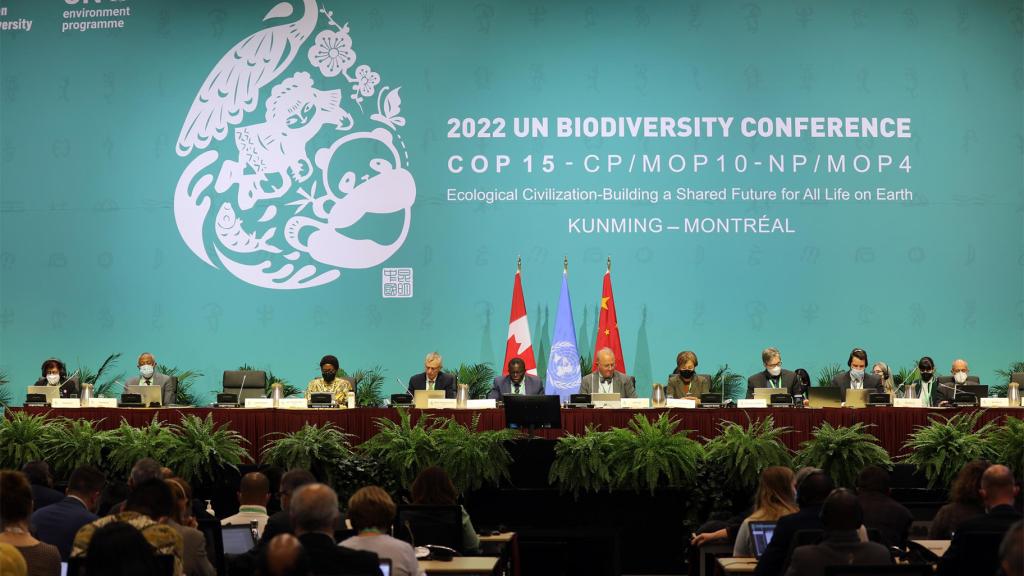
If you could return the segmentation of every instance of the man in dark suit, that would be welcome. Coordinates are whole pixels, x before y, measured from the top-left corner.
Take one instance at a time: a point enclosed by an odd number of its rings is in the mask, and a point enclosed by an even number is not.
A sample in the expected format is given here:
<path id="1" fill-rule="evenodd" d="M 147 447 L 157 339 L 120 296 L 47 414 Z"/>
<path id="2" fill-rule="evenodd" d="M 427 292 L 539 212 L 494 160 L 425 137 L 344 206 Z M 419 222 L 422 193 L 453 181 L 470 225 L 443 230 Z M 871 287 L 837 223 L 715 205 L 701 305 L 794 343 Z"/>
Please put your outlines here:
<path id="1" fill-rule="evenodd" d="M 794 549 L 786 576 L 819 576 L 824 574 L 826 566 L 841 565 L 855 565 L 874 566 L 891 564 L 892 560 L 887 548 L 881 544 L 874 542 L 861 542 L 857 532 L 862 522 L 862 508 L 855 493 L 847 489 L 841 488 L 832 492 L 825 501 L 821 510 L 821 520 L 825 531 L 823 540 L 819 544 L 799 546 Z"/>
<path id="2" fill-rule="evenodd" d="M 291 499 L 290 514 L 295 533 L 308 556 L 311 572 L 315 574 L 357 575 L 362 576 L 375 575 L 380 576 L 378 555 L 372 552 L 354 550 L 339 546 L 334 541 L 334 531 L 339 515 L 338 500 L 335 491 L 325 484 L 314 483 L 305 485 L 298 489 Z"/>
<path id="3" fill-rule="evenodd" d="M 1006 576 L 1024 576 L 1024 521 L 1017 521 L 1007 532 L 1000 546 L 999 553 L 1000 561 L 1003 572 Z"/>
<path id="4" fill-rule="evenodd" d="M 878 466 L 867 466 L 860 474 L 856 482 L 858 497 L 863 513 L 863 523 L 867 529 L 877 529 L 881 537 L 881 543 L 887 546 L 895 546 L 903 548 L 906 543 L 914 516 L 908 509 L 890 496 L 889 483 L 889 472 Z"/>
<path id="5" fill-rule="evenodd" d="M 71 474 L 65 498 L 58 502 L 36 510 L 32 516 L 31 522 L 36 532 L 36 537 L 42 541 L 57 547 L 64 562 L 69 558 L 75 534 L 82 526 L 99 519 L 95 513 L 99 505 L 100 497 L 106 482 L 104 474 L 94 466 L 85 466 L 75 469 Z"/>
<path id="6" fill-rule="evenodd" d="M 507 375 L 496 377 L 493 382 L 492 388 L 488 395 L 490 399 L 500 400 L 506 395 L 512 394 L 519 395 L 540 395 L 544 394 L 543 384 L 538 377 L 526 373 L 525 363 L 521 358 L 515 357 L 510 360 L 507 367 Z"/>
<path id="7" fill-rule="evenodd" d="M 635 379 L 634 378 L 616 370 L 616 355 L 610 348 L 603 348 L 597 352 L 597 370 L 583 377 L 580 386 L 579 393 L 584 394 L 607 393 L 619 393 L 621 398 L 636 398 Z"/>
<path id="8" fill-rule="evenodd" d="M 865 372 L 868 360 L 867 353 L 862 349 L 856 348 L 851 351 L 847 364 L 850 370 L 846 372 L 842 372 L 834 376 L 832 380 L 832 386 L 841 388 L 841 399 L 845 401 L 847 389 L 866 389 L 880 393 L 884 392 L 884 388 L 880 379 L 872 373 Z"/>
<path id="9" fill-rule="evenodd" d="M 820 516 L 822 505 L 834 487 L 832 479 L 822 470 L 816 468 L 797 482 L 797 502 L 800 508 L 796 513 L 781 517 L 778 521 L 772 538 L 758 562 L 755 573 L 758 576 L 775 576 L 783 573 L 792 540 L 798 530 L 822 530 L 823 526 Z"/>
<path id="10" fill-rule="evenodd" d="M 454 375 L 443 372 L 442 357 L 436 352 L 432 352 L 426 355 L 424 363 L 424 372 L 413 376 L 409 379 L 408 386 L 409 394 L 414 394 L 416 390 L 444 390 L 446 398 L 455 398 L 457 382 Z"/>
<path id="11" fill-rule="evenodd" d="M 1013 507 L 1019 488 L 1015 485 L 1013 475 L 1010 469 L 1002 465 L 993 465 L 986 469 L 982 476 L 980 492 L 986 509 L 986 514 L 963 522 L 957 529 L 946 552 L 941 558 L 938 568 L 938 576 L 949 576 L 968 573 L 981 574 L 991 574 L 995 572 L 999 563 L 996 547 L 1009 528 L 1023 517 Z"/>
<path id="12" fill-rule="evenodd" d="M 62 500 L 65 496 L 60 492 L 53 489 L 53 478 L 48 463 L 44 461 L 32 461 L 23 465 L 21 470 L 26 476 L 30 483 L 33 497 L 33 509 L 37 510 L 43 507 L 53 504 Z"/>
<path id="13" fill-rule="evenodd" d="M 161 390 L 161 403 L 166 406 L 176 404 L 177 392 L 177 380 L 173 377 L 156 371 L 157 364 L 154 356 L 147 352 L 140 355 L 138 359 L 138 367 L 141 374 L 130 378 L 125 382 L 125 386 L 150 385 L 160 386 Z"/>
<path id="14" fill-rule="evenodd" d="M 281 510 L 272 515 L 268 519 L 259 543 L 261 546 L 266 544 L 277 534 L 293 532 L 289 509 L 292 495 L 302 486 L 315 483 L 316 479 L 308 470 L 296 468 L 288 471 L 281 477 L 279 488 Z"/>
<path id="15" fill-rule="evenodd" d="M 762 360 L 765 370 L 752 375 L 748 379 L 747 398 L 753 398 L 755 388 L 778 388 L 792 395 L 798 395 L 802 391 L 796 389 L 797 380 L 795 372 L 782 368 L 781 354 L 777 348 L 771 347 L 762 350 Z"/>

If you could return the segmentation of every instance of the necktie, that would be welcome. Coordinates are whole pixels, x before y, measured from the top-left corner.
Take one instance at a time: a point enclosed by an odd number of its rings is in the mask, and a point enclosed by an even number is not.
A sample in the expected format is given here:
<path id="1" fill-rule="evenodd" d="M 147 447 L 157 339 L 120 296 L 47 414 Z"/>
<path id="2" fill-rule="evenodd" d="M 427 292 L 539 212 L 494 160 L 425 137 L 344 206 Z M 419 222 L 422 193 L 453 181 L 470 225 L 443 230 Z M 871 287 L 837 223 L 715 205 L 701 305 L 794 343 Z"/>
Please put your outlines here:
<path id="1" fill-rule="evenodd" d="M 151 385 L 151 381 L 150 379 L 146 379 L 145 381 L 145 385 Z"/>
<path id="2" fill-rule="evenodd" d="M 514 383 L 513 393 L 517 395 L 520 394 L 521 383 Z"/>
<path id="3" fill-rule="evenodd" d="M 427 386 L 427 390 L 434 390 L 435 388 L 435 381 L 428 381 Z"/>

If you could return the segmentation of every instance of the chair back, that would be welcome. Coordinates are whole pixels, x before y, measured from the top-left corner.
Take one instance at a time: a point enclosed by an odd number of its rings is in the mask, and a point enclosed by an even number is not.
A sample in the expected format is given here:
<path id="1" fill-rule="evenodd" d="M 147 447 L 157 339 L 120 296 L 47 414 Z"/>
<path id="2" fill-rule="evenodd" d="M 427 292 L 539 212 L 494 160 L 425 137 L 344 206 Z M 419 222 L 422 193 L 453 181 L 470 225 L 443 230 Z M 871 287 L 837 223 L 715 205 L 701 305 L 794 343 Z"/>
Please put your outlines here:
<path id="1" fill-rule="evenodd" d="M 217 573 L 218 574 L 226 574 L 224 549 L 222 527 L 219 520 L 215 518 L 201 518 L 197 520 L 198 528 L 204 535 L 207 556 Z"/>
<path id="2" fill-rule="evenodd" d="M 415 546 L 436 545 L 444 546 L 462 552 L 463 548 L 462 537 L 462 511 L 460 506 L 435 506 L 403 505 L 398 508 L 395 523 L 395 532 L 397 537 L 406 541 Z"/>

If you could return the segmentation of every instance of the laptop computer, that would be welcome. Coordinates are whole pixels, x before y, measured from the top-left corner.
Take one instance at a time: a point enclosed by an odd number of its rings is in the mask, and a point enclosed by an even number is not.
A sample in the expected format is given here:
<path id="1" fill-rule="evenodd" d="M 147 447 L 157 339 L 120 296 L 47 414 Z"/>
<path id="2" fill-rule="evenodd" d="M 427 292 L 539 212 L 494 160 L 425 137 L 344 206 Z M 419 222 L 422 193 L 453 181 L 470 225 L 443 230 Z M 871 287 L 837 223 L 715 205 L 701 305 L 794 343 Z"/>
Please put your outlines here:
<path id="1" fill-rule="evenodd" d="M 229 555 L 243 554 L 253 548 L 256 543 L 251 527 L 247 524 L 240 524 L 236 525 L 223 525 L 221 529 L 224 554 Z"/>
<path id="2" fill-rule="evenodd" d="M 851 408 L 863 408 L 867 406 L 868 394 L 872 391 L 867 389 L 851 389 L 846 390 L 845 406 Z"/>
<path id="3" fill-rule="evenodd" d="M 155 385 L 125 385 L 122 393 L 129 394 L 139 394 L 141 398 L 141 402 L 143 406 L 149 406 L 154 403 L 158 404 L 162 404 L 162 387 Z"/>
<path id="4" fill-rule="evenodd" d="M 447 393 L 443 390 L 416 390 L 414 393 L 414 406 L 418 409 L 428 409 L 429 399 L 444 399 Z"/>
<path id="5" fill-rule="evenodd" d="M 753 393 L 753 398 L 758 400 L 762 399 L 770 404 L 772 394 L 788 394 L 788 390 L 784 388 L 778 388 L 767 387 L 763 388 L 754 388 Z"/>
<path id="6" fill-rule="evenodd" d="M 392 572 L 392 561 L 389 559 L 379 559 L 379 566 L 382 576 L 390 576 Z"/>
<path id="7" fill-rule="evenodd" d="M 751 540 L 753 541 L 756 559 L 760 559 L 771 540 L 773 536 L 776 522 L 760 521 L 752 521 L 748 523 L 751 533 Z"/>
<path id="8" fill-rule="evenodd" d="M 591 393 L 591 402 L 595 408 L 619 408 L 621 405 L 621 393 Z"/>
<path id="9" fill-rule="evenodd" d="M 814 408 L 822 408 L 826 407 L 835 408 L 841 407 L 841 388 L 832 386 L 824 387 L 818 387 L 812 386 L 807 389 L 809 407 Z"/>
<path id="10" fill-rule="evenodd" d="M 40 394 L 45 396 L 46 400 L 46 404 L 50 404 L 54 398 L 60 398 L 60 386 L 28 386 L 26 393 L 29 394 Z"/>

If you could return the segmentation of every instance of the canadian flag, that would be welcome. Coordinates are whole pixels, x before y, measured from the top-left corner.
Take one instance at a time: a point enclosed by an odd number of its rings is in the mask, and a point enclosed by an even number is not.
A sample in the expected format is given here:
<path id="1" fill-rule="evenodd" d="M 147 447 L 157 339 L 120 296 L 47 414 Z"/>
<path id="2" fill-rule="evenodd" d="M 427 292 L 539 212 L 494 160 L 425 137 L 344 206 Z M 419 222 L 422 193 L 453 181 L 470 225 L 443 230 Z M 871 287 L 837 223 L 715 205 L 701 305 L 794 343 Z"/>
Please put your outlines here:
<path id="1" fill-rule="evenodd" d="M 511 359 L 517 357 L 523 360 L 528 374 L 537 375 L 537 371 L 532 344 L 521 280 L 521 275 L 518 270 L 515 276 L 507 342 L 502 374 L 508 375 L 508 364 Z"/>

